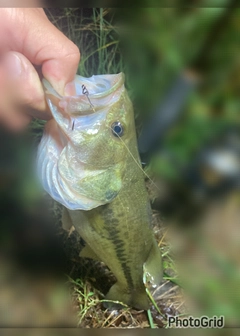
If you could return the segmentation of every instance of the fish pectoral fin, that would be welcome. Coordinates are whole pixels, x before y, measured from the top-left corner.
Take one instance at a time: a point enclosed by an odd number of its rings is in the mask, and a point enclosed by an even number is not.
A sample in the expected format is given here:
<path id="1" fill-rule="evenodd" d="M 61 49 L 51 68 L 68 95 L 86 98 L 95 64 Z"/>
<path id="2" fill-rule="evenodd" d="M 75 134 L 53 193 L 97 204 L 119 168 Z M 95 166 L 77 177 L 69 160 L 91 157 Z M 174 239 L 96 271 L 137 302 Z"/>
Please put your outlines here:
<path id="1" fill-rule="evenodd" d="M 97 255 L 91 248 L 89 245 L 85 245 L 85 246 L 81 251 L 79 255 L 80 257 L 93 259 L 94 260 L 101 261 Z"/>
<path id="2" fill-rule="evenodd" d="M 146 282 L 150 282 L 151 285 L 156 286 L 161 282 L 162 278 L 162 259 L 160 250 L 156 242 L 154 240 L 154 243 L 146 261 L 143 266 L 143 269 L 146 280 Z"/>
<path id="3" fill-rule="evenodd" d="M 123 308 L 125 305 L 136 308 L 136 309 L 145 310 L 149 309 L 149 300 L 144 286 L 143 284 L 142 288 L 128 291 L 124 288 L 121 287 L 117 281 L 110 289 L 106 296 L 106 300 L 109 300 L 109 302 L 104 302 L 104 305 L 106 308 L 115 309 Z"/>

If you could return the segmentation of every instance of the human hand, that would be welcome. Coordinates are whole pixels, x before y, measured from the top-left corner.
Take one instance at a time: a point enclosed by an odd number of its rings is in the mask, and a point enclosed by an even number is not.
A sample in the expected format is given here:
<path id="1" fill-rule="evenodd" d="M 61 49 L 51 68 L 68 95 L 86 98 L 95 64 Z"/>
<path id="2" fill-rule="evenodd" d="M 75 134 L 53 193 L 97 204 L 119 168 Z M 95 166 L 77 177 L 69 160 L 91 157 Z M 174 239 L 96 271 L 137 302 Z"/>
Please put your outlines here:
<path id="1" fill-rule="evenodd" d="M 46 103 L 43 90 L 40 79 L 34 65 L 41 66 L 42 74 L 53 86 L 59 94 L 64 94 L 65 86 L 74 79 L 80 58 L 79 48 L 72 42 L 50 22 L 42 9 L 32 8 L 0 8 L 0 56 L 0 122 L 14 130 L 21 129 L 31 120 L 32 116 L 47 120 L 51 118 L 51 114 Z"/>

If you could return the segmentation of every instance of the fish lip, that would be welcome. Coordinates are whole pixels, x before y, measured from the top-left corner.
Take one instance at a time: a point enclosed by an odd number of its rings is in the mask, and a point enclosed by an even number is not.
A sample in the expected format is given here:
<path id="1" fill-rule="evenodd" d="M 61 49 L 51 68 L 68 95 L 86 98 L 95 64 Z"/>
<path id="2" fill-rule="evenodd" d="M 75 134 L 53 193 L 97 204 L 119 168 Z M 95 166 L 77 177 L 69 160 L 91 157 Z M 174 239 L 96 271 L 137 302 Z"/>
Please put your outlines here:
<path id="1" fill-rule="evenodd" d="M 45 92 L 46 96 L 50 95 L 54 97 L 60 102 L 68 101 L 72 104 L 76 104 L 82 100 L 82 108 L 81 110 L 77 108 L 71 111 L 70 115 L 77 116 L 84 116 L 95 113 L 99 112 L 105 108 L 106 102 L 99 104 L 96 100 L 104 98 L 117 91 L 120 87 L 124 85 L 125 77 L 124 73 L 120 72 L 121 73 L 108 75 L 107 74 L 109 82 L 109 89 L 98 93 L 81 94 L 69 96 L 63 96 L 59 94 L 45 78 L 43 78 L 42 82 Z M 105 75 L 98 75 L 85 78 L 81 76 L 76 75 L 74 81 L 79 83 L 81 79 L 91 80 L 97 84 L 99 78 Z M 93 101 L 97 102 L 93 107 L 89 104 L 88 100 Z M 47 100 L 53 100 L 48 97 Z M 82 84 L 85 82 L 83 80 Z M 59 102 L 57 105 L 59 106 Z"/>
<path id="2" fill-rule="evenodd" d="M 108 96 L 110 94 L 115 91 L 123 85 L 125 80 L 125 76 L 124 73 L 121 72 L 118 74 L 107 75 L 110 77 L 111 75 L 113 78 L 116 77 L 116 82 L 110 88 L 110 89 L 104 91 L 99 93 L 91 94 L 88 95 L 89 97 L 94 99 L 101 98 Z M 89 79 L 94 77 L 98 77 L 96 76 L 92 76 L 92 77 L 87 78 Z M 81 95 L 79 96 L 83 96 L 85 95 Z"/>
<path id="3" fill-rule="evenodd" d="M 124 73 L 121 72 L 117 74 L 107 75 L 110 77 L 117 77 L 117 79 L 115 83 L 109 89 L 99 93 L 88 94 L 88 97 L 92 97 L 94 99 L 101 98 L 106 96 L 118 89 L 119 87 L 123 85 L 125 80 L 125 76 Z M 52 86 L 49 82 L 49 81 L 44 78 L 43 77 L 42 82 L 43 86 L 45 90 L 46 94 L 55 95 L 57 98 L 62 99 L 66 97 L 72 97 L 73 99 L 82 98 L 83 98 L 87 95 L 82 94 L 70 96 L 63 96 L 58 93 Z M 85 79 L 91 79 L 95 77 L 101 76 L 103 75 L 97 75 L 95 76 L 88 77 Z M 77 76 L 74 78 L 77 79 Z"/>

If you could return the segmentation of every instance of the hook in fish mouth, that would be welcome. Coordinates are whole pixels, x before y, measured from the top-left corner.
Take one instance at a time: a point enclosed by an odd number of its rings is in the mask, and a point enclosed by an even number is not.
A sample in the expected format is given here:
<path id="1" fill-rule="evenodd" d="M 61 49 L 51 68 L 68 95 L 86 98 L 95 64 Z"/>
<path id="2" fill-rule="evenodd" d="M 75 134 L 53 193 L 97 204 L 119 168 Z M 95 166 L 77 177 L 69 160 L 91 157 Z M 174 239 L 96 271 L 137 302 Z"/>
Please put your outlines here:
<path id="1" fill-rule="evenodd" d="M 42 81 L 45 92 L 50 109 L 52 110 L 52 105 L 54 105 L 61 110 L 60 112 L 69 114 L 75 116 L 88 115 L 97 112 L 105 107 L 111 99 L 114 94 L 119 88 L 124 86 L 124 73 L 120 73 L 116 75 L 98 75 L 87 78 L 80 76 L 75 76 L 74 84 L 75 86 L 76 95 L 72 96 L 63 96 L 58 93 L 46 79 L 43 79 Z M 72 127 L 74 130 L 74 125 Z"/>
<path id="2" fill-rule="evenodd" d="M 93 111 L 94 113 L 95 111 L 94 107 L 90 100 L 89 95 L 89 93 L 85 85 L 83 83 L 82 88 L 82 93 L 86 96 Z M 74 128 L 75 121 L 74 119 L 72 126 L 72 130 L 73 132 Z"/>
<path id="3" fill-rule="evenodd" d="M 87 98 L 89 102 L 91 107 L 93 110 L 94 113 L 95 111 L 94 107 L 90 100 L 89 95 L 89 93 L 85 85 L 83 83 L 82 86 L 82 92 Z"/>
<path id="4" fill-rule="evenodd" d="M 120 73 L 116 75 L 98 75 L 87 78 L 77 75 L 76 74 L 74 82 L 76 93 L 76 95 L 71 97 L 76 97 L 86 95 L 93 99 L 105 97 L 116 90 L 122 85 L 124 84 L 125 76 L 123 73 Z M 69 97 L 71 96 L 63 96 L 58 93 L 53 87 L 47 79 L 43 78 L 42 83 L 46 94 L 52 95 L 62 100 L 64 97 Z"/>

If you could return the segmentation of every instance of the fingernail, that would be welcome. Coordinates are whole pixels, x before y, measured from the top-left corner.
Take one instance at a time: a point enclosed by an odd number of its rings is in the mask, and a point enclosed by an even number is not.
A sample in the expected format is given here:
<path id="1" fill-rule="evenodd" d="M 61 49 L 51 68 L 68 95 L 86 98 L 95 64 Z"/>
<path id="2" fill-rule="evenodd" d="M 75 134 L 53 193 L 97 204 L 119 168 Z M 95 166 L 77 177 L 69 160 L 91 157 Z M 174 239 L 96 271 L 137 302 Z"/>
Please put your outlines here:
<path id="1" fill-rule="evenodd" d="M 22 63 L 20 59 L 16 54 L 10 53 L 9 53 L 6 58 L 5 63 L 9 74 L 13 77 L 17 77 L 21 75 L 22 71 L 23 68 Z"/>
<path id="2" fill-rule="evenodd" d="M 71 82 L 67 84 L 66 85 L 64 91 L 64 95 L 69 96 L 70 96 L 76 95 L 76 90 L 75 85 L 73 80 L 72 82 Z"/>

